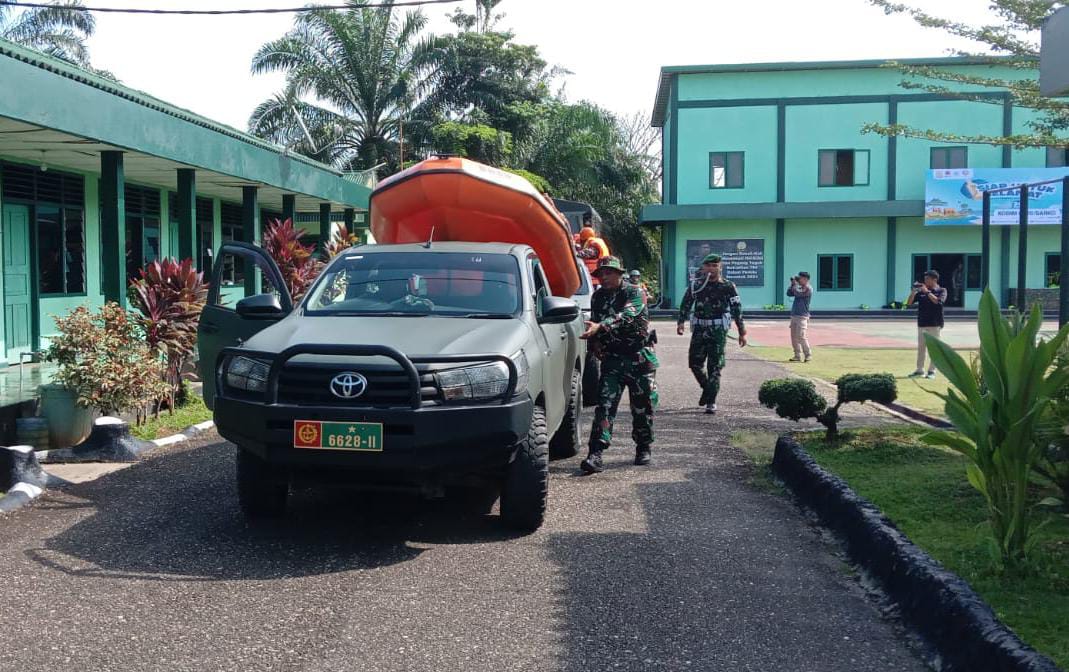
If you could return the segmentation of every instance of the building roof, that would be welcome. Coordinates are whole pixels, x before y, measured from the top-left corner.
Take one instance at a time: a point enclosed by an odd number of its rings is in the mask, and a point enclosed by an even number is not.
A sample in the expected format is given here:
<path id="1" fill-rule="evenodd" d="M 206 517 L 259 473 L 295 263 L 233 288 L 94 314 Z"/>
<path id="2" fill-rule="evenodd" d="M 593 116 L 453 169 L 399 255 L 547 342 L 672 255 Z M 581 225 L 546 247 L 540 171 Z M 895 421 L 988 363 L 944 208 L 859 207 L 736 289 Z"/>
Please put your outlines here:
<path id="1" fill-rule="evenodd" d="M 666 66 L 661 69 L 654 105 L 651 126 L 662 127 L 667 116 L 667 108 L 670 101 L 672 82 L 677 75 L 689 74 L 744 73 L 849 69 L 883 68 L 893 63 L 914 66 L 941 66 L 986 65 L 1017 57 L 934 57 L 930 58 L 884 59 L 828 61 L 778 62 L 734 64 Z"/>
<path id="2" fill-rule="evenodd" d="M 212 120 L 86 70 L 68 62 L 0 38 L 0 56 L 18 63 L 0 62 L 0 69 L 15 83 L 42 82 L 48 90 L 18 85 L 19 95 L 0 98 L 0 117 L 74 134 L 200 168 L 303 193 L 308 193 L 308 186 L 314 183 L 324 184 L 327 176 L 349 185 L 325 190 L 335 193 L 308 194 L 337 202 L 366 206 L 369 189 L 358 184 L 344 172 L 257 137 Z M 60 91 L 69 96 L 71 101 L 105 103 L 110 114 L 121 113 L 128 125 L 134 126 L 161 122 L 158 114 L 181 123 L 167 130 L 185 131 L 182 137 L 163 140 L 98 124 L 91 128 L 85 122 L 77 123 L 75 117 L 91 117 L 86 108 L 73 104 L 56 103 L 60 99 L 48 94 Z M 196 152 L 183 152 L 182 143 L 192 141 L 203 143 L 213 137 L 215 142 L 236 149 L 242 146 L 253 153 L 242 155 L 236 165 L 205 165 L 208 161 L 197 161 Z M 286 162 L 287 166 L 273 181 L 266 175 L 241 174 L 258 172 L 254 170 L 233 170 L 238 165 L 252 167 L 265 161 Z M 298 184 L 284 184 L 290 172 L 300 172 L 292 182 L 304 182 L 305 190 L 300 189 Z M 31 100 L 47 97 L 47 101 L 35 103 Z M 135 143 L 137 139 L 145 141 L 143 147 Z M 153 151 L 165 148 L 169 151 Z"/>

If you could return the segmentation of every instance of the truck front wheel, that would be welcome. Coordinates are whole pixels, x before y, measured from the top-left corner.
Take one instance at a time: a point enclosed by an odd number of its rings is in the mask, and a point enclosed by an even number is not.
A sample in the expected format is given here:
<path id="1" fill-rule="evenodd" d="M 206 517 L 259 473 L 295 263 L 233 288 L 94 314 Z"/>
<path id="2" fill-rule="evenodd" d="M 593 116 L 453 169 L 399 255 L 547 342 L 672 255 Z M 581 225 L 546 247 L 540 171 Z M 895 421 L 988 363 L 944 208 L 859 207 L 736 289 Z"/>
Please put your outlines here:
<path id="1" fill-rule="evenodd" d="M 284 515 L 289 486 L 287 475 L 255 455 L 238 447 L 236 463 L 237 486 L 239 503 L 243 513 L 247 519 L 272 518 Z"/>
<path id="2" fill-rule="evenodd" d="M 550 441 L 549 446 L 549 454 L 552 459 L 565 459 L 575 456 L 581 448 L 581 410 L 583 402 L 582 377 L 578 370 L 572 372 L 569 399 L 562 422 Z"/>
<path id="3" fill-rule="evenodd" d="M 500 498 L 500 513 L 502 520 L 507 526 L 528 534 L 538 529 L 544 521 L 548 492 L 548 443 L 545 411 L 535 406 L 528 434 L 517 446 L 516 456 L 507 468 Z"/>

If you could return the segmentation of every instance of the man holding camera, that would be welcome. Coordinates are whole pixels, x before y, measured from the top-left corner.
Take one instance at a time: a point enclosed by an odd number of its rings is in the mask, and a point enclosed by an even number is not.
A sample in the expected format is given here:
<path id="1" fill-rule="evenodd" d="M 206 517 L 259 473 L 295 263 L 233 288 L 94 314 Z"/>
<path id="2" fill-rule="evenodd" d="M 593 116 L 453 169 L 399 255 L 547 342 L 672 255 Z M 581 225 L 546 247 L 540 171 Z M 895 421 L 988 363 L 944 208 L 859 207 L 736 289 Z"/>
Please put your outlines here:
<path id="1" fill-rule="evenodd" d="M 810 345 L 807 337 L 810 314 L 810 304 L 813 289 L 810 285 L 810 273 L 802 271 L 796 276 L 792 277 L 786 295 L 793 298 L 790 320 L 791 343 L 794 355 L 789 362 L 809 362 L 812 358 Z"/>
<path id="2" fill-rule="evenodd" d="M 916 368 L 910 377 L 924 376 L 929 379 L 935 379 L 935 364 L 928 355 L 924 335 L 929 334 L 936 338 L 940 336 L 944 323 L 943 309 L 947 299 L 947 290 L 939 285 L 940 274 L 934 270 L 927 270 L 924 275 L 923 282 L 914 283 L 912 291 L 907 301 L 907 305 L 917 304 L 918 312 L 918 344 Z M 925 374 L 925 361 L 927 357 L 929 365 Z"/>

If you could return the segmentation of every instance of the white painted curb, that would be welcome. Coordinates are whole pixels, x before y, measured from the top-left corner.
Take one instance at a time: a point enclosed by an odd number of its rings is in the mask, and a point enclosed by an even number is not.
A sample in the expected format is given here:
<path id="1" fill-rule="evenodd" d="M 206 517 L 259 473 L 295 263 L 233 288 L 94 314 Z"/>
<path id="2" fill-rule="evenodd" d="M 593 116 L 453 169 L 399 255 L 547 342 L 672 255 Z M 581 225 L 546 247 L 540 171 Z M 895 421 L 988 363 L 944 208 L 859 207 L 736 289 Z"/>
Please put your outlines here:
<path id="1" fill-rule="evenodd" d="M 155 445 L 161 447 L 178 444 L 186 441 L 206 431 L 215 427 L 213 420 L 208 420 L 188 427 L 179 433 L 150 441 Z"/>

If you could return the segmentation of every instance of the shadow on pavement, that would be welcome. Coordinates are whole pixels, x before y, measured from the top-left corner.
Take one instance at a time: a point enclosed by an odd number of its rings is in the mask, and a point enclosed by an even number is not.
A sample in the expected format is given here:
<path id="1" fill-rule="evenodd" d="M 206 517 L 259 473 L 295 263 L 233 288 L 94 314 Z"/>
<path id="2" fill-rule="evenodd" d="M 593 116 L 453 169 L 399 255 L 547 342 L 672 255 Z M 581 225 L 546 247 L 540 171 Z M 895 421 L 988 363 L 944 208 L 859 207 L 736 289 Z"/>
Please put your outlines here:
<path id="1" fill-rule="evenodd" d="M 682 480 L 636 484 L 642 514 L 622 519 L 609 510 L 598 515 L 609 529 L 603 533 L 575 532 L 552 534 L 547 541 L 549 557 L 559 568 L 559 596 L 556 606 L 560 650 L 555 669 L 578 672 L 592 670 L 779 670 L 831 672 L 837 670 L 925 670 L 845 575 L 842 566 L 826 550 L 787 503 L 729 483 L 740 479 L 733 466 L 687 471 Z"/>
<path id="2" fill-rule="evenodd" d="M 292 494 L 285 519 L 248 524 L 238 509 L 234 480 L 234 447 L 223 442 L 156 457 L 88 484 L 72 487 L 67 492 L 88 502 L 56 505 L 60 508 L 90 509 L 94 512 L 26 553 L 30 558 L 54 570 L 76 575 L 109 578 L 134 578 L 165 581 L 259 580 L 308 576 L 387 566 L 417 558 L 423 551 L 412 543 L 482 543 L 502 541 L 513 537 L 499 525 L 496 517 L 457 512 L 457 507 L 419 501 L 415 496 L 389 493 L 361 493 L 338 489 L 298 490 Z"/>

